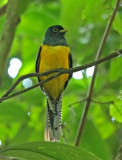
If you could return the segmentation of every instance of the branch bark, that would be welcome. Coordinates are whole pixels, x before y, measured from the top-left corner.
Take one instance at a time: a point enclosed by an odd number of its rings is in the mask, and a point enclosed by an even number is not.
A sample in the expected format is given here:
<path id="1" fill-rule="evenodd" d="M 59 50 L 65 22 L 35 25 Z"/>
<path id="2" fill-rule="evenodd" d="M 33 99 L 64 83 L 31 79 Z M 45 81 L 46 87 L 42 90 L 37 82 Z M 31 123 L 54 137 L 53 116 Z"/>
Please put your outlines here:
<path id="1" fill-rule="evenodd" d="M 10 88 L 1 98 L 0 101 L 0 103 L 5 100 L 9 99 L 25 92 L 32 89 L 37 87 L 53 79 L 62 74 L 66 74 L 66 73 L 68 74 L 82 70 L 95 65 L 99 64 L 111 59 L 116 57 L 122 55 L 122 49 L 120 50 L 115 52 L 105 57 L 85 65 L 76 67 L 70 69 L 66 69 L 62 68 L 52 70 L 42 73 L 31 73 L 21 76 Z M 50 74 L 53 73 L 58 73 L 50 77 L 44 81 L 41 81 L 41 82 L 30 87 L 15 93 L 9 96 L 9 95 L 19 84 L 22 80 L 30 77 L 38 77 L 45 76 Z"/>
<path id="2" fill-rule="evenodd" d="M 90 86 L 88 91 L 87 96 L 88 98 L 87 99 L 83 113 L 81 117 L 81 119 L 77 135 L 76 139 L 75 146 L 78 146 L 80 142 L 80 141 L 83 131 L 85 123 L 85 122 L 88 112 L 91 102 L 92 95 L 94 86 L 97 73 L 98 69 L 98 65 L 96 65 L 94 71 Z M 112 25 L 112 23 L 116 14 L 117 11 L 120 3 L 120 0 L 117 0 L 115 6 L 115 8 L 111 17 L 109 21 L 108 25 L 107 25 L 104 33 L 100 44 L 98 50 L 96 57 L 96 60 L 99 60 L 101 56 L 105 43 L 111 27 Z"/>
<path id="3" fill-rule="evenodd" d="M 6 19 L 4 24 L 2 33 L 0 41 L 0 84 L 1 82 L 3 73 L 5 68 L 8 55 L 14 38 L 14 36 L 16 29 L 18 22 L 19 24 L 20 19 L 18 17 L 18 1 L 16 0 L 9 0 L 8 3 L 6 11 Z"/>
<path id="4" fill-rule="evenodd" d="M 97 101 L 93 99 L 91 99 L 92 104 L 93 103 L 102 104 L 114 104 L 114 101 L 107 101 L 105 102 Z M 87 97 L 85 98 L 80 100 L 73 103 L 69 104 L 69 108 L 70 107 L 77 104 L 87 101 Z"/>
<path id="5" fill-rule="evenodd" d="M 105 105 L 103 104 L 114 104 L 114 101 L 107 101 L 105 102 L 97 101 L 93 99 L 90 100 L 94 103 Z"/>
<path id="6" fill-rule="evenodd" d="M 6 11 L 7 5 L 6 3 L 5 5 L 0 8 L 0 16 L 4 15 Z"/>

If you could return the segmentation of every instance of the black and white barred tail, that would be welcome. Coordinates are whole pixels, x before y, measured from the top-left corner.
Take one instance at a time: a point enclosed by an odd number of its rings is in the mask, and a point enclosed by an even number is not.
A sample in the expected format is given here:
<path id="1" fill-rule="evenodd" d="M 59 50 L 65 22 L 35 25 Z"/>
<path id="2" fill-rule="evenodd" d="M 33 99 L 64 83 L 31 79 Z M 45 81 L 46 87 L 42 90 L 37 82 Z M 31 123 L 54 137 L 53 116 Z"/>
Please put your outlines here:
<path id="1" fill-rule="evenodd" d="M 46 142 L 47 141 L 50 141 L 55 142 L 55 141 L 59 142 L 60 140 L 60 133 L 62 122 L 62 95 L 56 100 L 51 99 L 53 98 L 47 97 L 47 105 L 46 120 L 45 133 L 44 137 Z"/>

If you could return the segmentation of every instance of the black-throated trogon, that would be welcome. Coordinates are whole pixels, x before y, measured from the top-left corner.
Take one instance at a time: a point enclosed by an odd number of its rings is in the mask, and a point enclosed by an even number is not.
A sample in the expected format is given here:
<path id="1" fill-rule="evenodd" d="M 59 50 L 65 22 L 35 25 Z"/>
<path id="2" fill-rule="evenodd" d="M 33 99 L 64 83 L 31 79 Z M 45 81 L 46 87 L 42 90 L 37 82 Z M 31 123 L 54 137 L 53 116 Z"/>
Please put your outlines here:
<path id="1" fill-rule="evenodd" d="M 64 36 L 68 29 L 64 29 L 61 25 L 55 25 L 50 27 L 49 27 L 46 32 L 43 43 L 39 49 L 37 56 L 36 63 L 36 73 L 40 73 L 51 70 L 57 68 L 68 68 L 66 69 L 72 68 L 72 59 L 70 49 L 68 45 Z M 62 118 L 62 95 L 67 85 L 69 80 L 72 76 L 72 74 L 63 74 L 41 86 L 42 91 L 45 93 L 47 100 L 47 113 L 46 117 L 45 136 L 45 140 L 48 141 L 59 141 L 60 139 L 60 133 Z M 38 78 L 39 82 L 45 80 L 51 76 L 56 73 L 53 73 L 46 76 L 43 76 Z"/>

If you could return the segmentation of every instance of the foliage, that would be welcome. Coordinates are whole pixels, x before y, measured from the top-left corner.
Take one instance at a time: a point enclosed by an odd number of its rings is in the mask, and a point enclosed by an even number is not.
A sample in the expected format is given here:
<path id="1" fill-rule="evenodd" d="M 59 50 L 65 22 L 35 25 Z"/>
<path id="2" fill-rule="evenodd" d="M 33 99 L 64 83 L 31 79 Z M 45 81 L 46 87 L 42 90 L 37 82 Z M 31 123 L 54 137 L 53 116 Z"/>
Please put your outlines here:
<path id="1" fill-rule="evenodd" d="M 22 159 L 33 160 L 37 160 L 41 159 L 46 160 L 63 160 L 61 159 L 70 160 L 78 159 L 80 160 L 84 159 L 85 160 L 101 160 L 95 156 L 91 153 L 81 148 L 78 148 L 67 145 L 62 144 L 58 143 L 40 142 L 31 142 L 29 143 L 23 144 L 10 147 L 7 148 L 1 151 L 1 155 L 12 157 L 17 157 L 17 159 Z M 68 155 L 67 153 L 68 151 Z"/>
<path id="2" fill-rule="evenodd" d="M 97 50 L 106 25 L 108 22 L 115 5 L 115 0 L 107 1 L 109 0 L 89 0 L 85 1 L 81 0 L 74 1 L 68 0 L 58 0 L 60 1 L 52 0 L 41 0 L 29 1 L 20 0 L 21 4 L 19 10 L 21 21 L 18 26 L 16 32 L 3 77 L 2 83 L 0 87 L 0 97 L 8 89 L 19 76 L 35 71 L 35 67 L 36 55 L 40 45 L 41 45 L 46 29 L 50 26 L 56 24 L 60 24 L 69 29 L 69 31 L 66 36 L 67 40 L 72 51 L 74 66 L 86 64 L 94 60 L 96 55 Z M 66 149 L 70 157 L 72 152 L 80 154 L 84 152 L 86 157 L 89 152 L 81 150 L 82 147 L 104 160 L 114 159 L 121 143 L 122 124 L 122 69 L 121 71 L 122 58 L 119 57 L 100 65 L 96 81 L 94 88 L 93 99 L 100 102 L 104 102 L 113 101 L 114 103 L 101 104 L 92 102 L 85 126 L 79 149 L 73 148 L 73 147 L 61 144 L 50 144 L 42 142 L 42 147 L 52 147 L 56 148 L 56 155 L 59 153 L 58 149 L 59 145 L 62 149 L 62 153 Z M 35 147 L 33 151 L 37 151 L 36 142 L 31 143 L 27 143 L 31 141 L 43 141 L 46 111 L 46 99 L 39 87 L 9 100 L 5 101 L 0 104 L 0 145 L 1 148 L 19 144 L 26 143 L 25 147 L 26 150 L 29 145 Z M 70 107 L 68 106 L 72 103 L 78 101 L 86 97 L 88 88 L 92 77 L 87 75 L 87 70 L 83 70 L 83 79 L 76 79 L 72 78 L 64 94 L 63 103 L 63 130 L 65 137 L 61 136 L 61 143 L 65 143 L 65 141 L 70 145 L 74 145 L 79 124 L 84 105 L 85 102 L 75 104 Z M 119 8 L 109 35 L 106 42 L 103 53 L 103 56 L 107 55 L 115 50 L 118 50 L 122 48 L 122 37 L 121 39 L 122 31 L 121 27 L 122 21 L 122 7 Z M 8 75 L 8 68 L 10 64 L 10 60 L 14 57 L 19 58 L 22 62 L 22 66 L 17 76 L 13 79 Z M 4 150 L 5 155 L 17 156 L 23 155 L 23 152 L 14 154 L 8 150 Z M 5 15 L 0 18 L 0 34 L 2 33 L 4 21 L 6 17 Z M 15 90 L 18 91 L 24 88 L 23 83 Z M 4 5 L 6 2 L 5 0 L 0 2 L 0 7 Z M 33 84 L 37 83 L 37 79 L 31 78 Z M 16 147 L 24 148 L 24 145 L 20 145 Z M 41 152 L 39 150 L 40 155 L 41 157 Z"/>

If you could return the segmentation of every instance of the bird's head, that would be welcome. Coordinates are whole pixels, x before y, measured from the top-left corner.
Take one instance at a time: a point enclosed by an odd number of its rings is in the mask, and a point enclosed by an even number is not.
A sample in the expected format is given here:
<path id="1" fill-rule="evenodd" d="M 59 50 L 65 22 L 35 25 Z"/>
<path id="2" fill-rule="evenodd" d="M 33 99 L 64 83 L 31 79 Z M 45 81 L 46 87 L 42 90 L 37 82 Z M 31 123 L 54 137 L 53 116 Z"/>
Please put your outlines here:
<path id="1" fill-rule="evenodd" d="M 61 25 L 55 25 L 53 26 L 52 26 L 47 29 L 43 43 L 43 44 L 55 46 L 58 45 L 62 45 L 67 46 L 67 43 L 64 36 L 65 34 L 68 30 L 63 28 Z"/>

